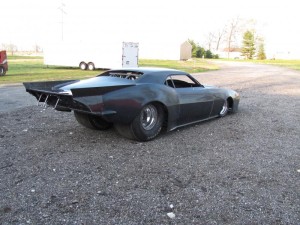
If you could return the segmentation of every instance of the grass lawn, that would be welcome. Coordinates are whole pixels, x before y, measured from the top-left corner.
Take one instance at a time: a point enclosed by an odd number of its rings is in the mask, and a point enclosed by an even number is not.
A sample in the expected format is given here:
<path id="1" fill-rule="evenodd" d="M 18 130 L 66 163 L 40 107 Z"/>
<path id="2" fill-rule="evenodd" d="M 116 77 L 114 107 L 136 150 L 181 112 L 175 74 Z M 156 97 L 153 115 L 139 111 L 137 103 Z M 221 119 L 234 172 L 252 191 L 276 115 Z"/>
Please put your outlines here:
<path id="1" fill-rule="evenodd" d="M 51 66 L 48 67 L 43 64 L 43 57 L 23 56 L 8 56 L 9 70 L 5 76 L 0 76 L 0 85 L 36 81 L 59 80 L 82 79 L 86 78 L 93 77 L 103 72 L 102 70 L 87 71 L 83 71 L 78 68 L 59 67 Z M 192 61 L 161 60 L 145 60 L 141 59 L 139 62 L 139 66 L 154 67 L 164 67 L 177 69 L 192 73 L 218 69 L 218 67 L 207 60 L 200 59 L 196 59 Z"/>
<path id="2" fill-rule="evenodd" d="M 252 60 L 236 59 L 221 59 L 219 60 L 230 61 L 248 62 L 250 62 L 259 64 L 263 64 L 272 65 L 286 67 L 291 69 L 300 70 L 300 60 L 284 60 L 280 59 L 270 60 L 272 59 L 264 60 L 255 60 L 257 59 Z"/>
<path id="3" fill-rule="evenodd" d="M 300 60 L 281 60 L 277 59 L 279 60 L 254 60 L 255 63 L 266 64 L 279 66 L 283 66 L 289 68 L 297 70 L 300 70 Z"/>
<path id="4" fill-rule="evenodd" d="M 217 65 L 213 64 L 211 60 L 201 59 L 194 59 L 190 61 L 186 61 L 166 60 L 152 60 L 142 59 L 138 62 L 140 66 L 149 67 L 158 67 L 171 68 L 181 70 L 190 73 L 194 73 L 203 72 L 211 70 L 215 70 L 219 69 Z"/>
<path id="5" fill-rule="evenodd" d="M 82 79 L 86 78 L 93 77 L 103 72 L 102 70 L 87 71 L 83 71 L 78 68 L 74 68 L 50 66 L 48 67 L 43 64 L 43 57 L 25 56 L 8 56 L 9 70 L 5 76 L 0 76 L 0 85 L 11 84 L 26 82 L 36 81 L 59 80 Z M 164 60 L 153 60 L 139 59 L 139 66 L 148 67 L 159 67 L 172 68 L 181 70 L 185 71 L 189 73 L 195 73 L 207 71 L 212 70 L 216 70 L 219 68 L 212 62 L 215 60 L 198 59 L 194 59 L 190 61 Z M 287 67 L 293 69 L 300 70 L 300 60 L 248 60 L 246 61 L 257 63 L 263 64 L 267 64 Z M 244 61 L 246 60 L 240 60 L 240 61 Z"/>
<path id="6" fill-rule="evenodd" d="M 91 77 L 96 75 L 100 73 L 100 71 L 83 71 L 79 69 L 58 67 L 50 66 L 52 67 L 46 67 L 43 63 L 43 57 L 19 56 L 8 56 L 8 63 L 9 69 L 5 76 L 0 76 L 0 84 L 9 84 L 26 82 L 33 81 L 59 80 L 64 80 L 84 78 Z"/>

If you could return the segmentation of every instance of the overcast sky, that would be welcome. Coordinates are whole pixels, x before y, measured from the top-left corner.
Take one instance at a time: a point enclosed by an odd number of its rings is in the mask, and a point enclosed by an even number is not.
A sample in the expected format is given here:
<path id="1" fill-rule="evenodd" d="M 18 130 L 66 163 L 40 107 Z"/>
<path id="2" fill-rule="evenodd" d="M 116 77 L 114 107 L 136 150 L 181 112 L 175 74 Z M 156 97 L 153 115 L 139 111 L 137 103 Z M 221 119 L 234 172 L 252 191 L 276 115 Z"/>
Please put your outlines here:
<path id="1" fill-rule="evenodd" d="M 272 52 L 285 51 L 300 52 L 300 28 L 299 24 L 300 14 L 295 0 L 277 0 L 273 1 L 257 0 L 246 1 L 236 0 L 214 0 L 204 1 L 194 0 L 174 1 L 153 0 L 149 1 L 139 0 L 111 0 L 107 1 L 93 0 L 78 1 L 66 0 L 10 0 L 1 2 L 0 22 L 1 20 L 0 43 L 12 43 L 20 47 L 29 47 L 35 44 L 42 45 L 62 39 L 62 34 L 65 41 L 105 41 L 109 38 L 110 40 L 133 41 L 146 43 L 164 41 L 181 43 L 189 38 L 194 40 L 201 45 L 205 45 L 208 33 L 217 31 L 225 26 L 232 19 L 238 17 L 242 20 L 252 20 L 256 32 L 265 39 L 267 51 Z M 62 2 L 65 13 L 61 13 Z M 61 25 L 63 15 L 63 30 Z"/>

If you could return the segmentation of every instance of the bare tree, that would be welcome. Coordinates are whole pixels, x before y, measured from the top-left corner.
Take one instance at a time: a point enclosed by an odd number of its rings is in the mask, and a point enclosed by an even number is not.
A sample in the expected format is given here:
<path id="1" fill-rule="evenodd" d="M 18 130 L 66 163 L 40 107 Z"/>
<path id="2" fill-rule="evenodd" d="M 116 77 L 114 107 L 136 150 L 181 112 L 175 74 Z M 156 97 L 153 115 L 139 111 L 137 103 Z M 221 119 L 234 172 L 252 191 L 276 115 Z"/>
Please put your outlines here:
<path id="1" fill-rule="evenodd" d="M 34 46 L 33 44 L 33 49 L 35 53 L 37 53 L 42 52 L 42 48 L 37 44 L 35 44 Z"/>
<path id="2" fill-rule="evenodd" d="M 218 30 L 216 36 L 215 34 L 216 40 L 216 51 L 218 51 L 220 46 L 221 40 L 222 42 L 223 37 L 226 33 L 226 26 L 222 27 L 224 28 Z"/>
<path id="3" fill-rule="evenodd" d="M 227 57 L 229 58 L 232 46 L 232 44 L 236 37 L 237 31 L 238 33 L 238 29 L 239 21 L 240 21 L 239 17 L 236 18 L 231 20 L 227 28 L 227 35 L 228 33 L 227 40 L 227 54 L 228 52 Z"/>
<path id="4" fill-rule="evenodd" d="M 207 37 L 207 44 L 208 50 L 211 50 L 212 45 L 215 39 L 215 35 L 211 32 L 210 31 Z"/>
<path id="5" fill-rule="evenodd" d="M 11 55 L 14 55 L 14 52 L 17 52 L 18 50 L 17 46 L 14 44 L 2 44 L 2 49 L 6 50 L 7 52 L 11 52 Z"/>

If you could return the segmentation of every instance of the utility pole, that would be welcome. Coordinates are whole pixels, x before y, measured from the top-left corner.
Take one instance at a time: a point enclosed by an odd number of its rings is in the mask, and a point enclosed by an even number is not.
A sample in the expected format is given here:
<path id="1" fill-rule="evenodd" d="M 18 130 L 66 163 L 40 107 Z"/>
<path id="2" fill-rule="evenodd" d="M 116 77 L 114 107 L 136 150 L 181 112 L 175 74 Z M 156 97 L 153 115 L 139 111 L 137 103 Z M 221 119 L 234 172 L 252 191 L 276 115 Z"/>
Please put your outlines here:
<path id="1" fill-rule="evenodd" d="M 61 37 L 63 42 L 64 36 L 64 14 L 66 14 L 65 9 L 64 11 L 65 5 L 63 2 L 63 0 L 62 0 L 60 8 L 59 6 L 58 8 L 61 12 Z"/>

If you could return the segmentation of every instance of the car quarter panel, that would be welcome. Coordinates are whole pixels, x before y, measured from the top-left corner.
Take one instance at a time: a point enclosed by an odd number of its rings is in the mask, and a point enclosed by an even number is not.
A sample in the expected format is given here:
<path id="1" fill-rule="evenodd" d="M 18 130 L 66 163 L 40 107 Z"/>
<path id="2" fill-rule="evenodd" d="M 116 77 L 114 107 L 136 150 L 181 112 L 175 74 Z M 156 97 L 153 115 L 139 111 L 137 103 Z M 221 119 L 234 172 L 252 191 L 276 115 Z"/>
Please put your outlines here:
<path id="1" fill-rule="evenodd" d="M 176 121 L 179 115 L 179 100 L 175 90 L 174 89 L 161 84 L 145 83 L 147 84 L 138 84 L 135 86 L 126 88 L 116 91 L 108 93 L 103 96 L 104 111 L 115 111 L 116 114 L 108 116 L 104 116 L 105 119 L 111 122 L 122 123 L 127 124 L 131 123 L 134 118 L 139 114 L 143 106 L 149 103 L 154 102 L 161 103 L 167 108 L 169 121 Z"/>

